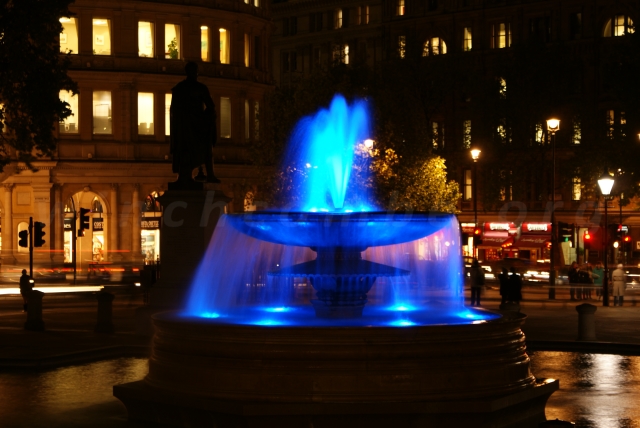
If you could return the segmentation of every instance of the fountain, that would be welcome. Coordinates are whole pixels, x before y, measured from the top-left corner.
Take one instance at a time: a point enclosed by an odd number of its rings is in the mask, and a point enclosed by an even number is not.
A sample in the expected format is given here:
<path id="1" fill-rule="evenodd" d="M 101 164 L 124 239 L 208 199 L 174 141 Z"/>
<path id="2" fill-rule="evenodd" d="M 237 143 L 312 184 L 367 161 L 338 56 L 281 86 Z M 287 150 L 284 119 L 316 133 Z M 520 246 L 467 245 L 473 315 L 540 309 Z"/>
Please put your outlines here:
<path id="1" fill-rule="evenodd" d="M 142 381 L 114 387 L 114 394 L 126 404 L 131 419 L 181 426 L 274 426 L 309 427 L 448 426 L 535 427 L 543 420 L 546 398 L 559 387 L 556 380 L 537 380 L 531 373 L 521 326 L 525 317 L 520 314 L 502 314 L 464 307 L 459 225 L 454 215 L 439 213 L 386 213 L 371 207 L 364 190 L 349 181 L 356 145 L 370 135 L 365 102 L 357 102 L 350 106 L 338 95 L 328 109 L 302 121 L 294 133 L 293 144 L 285 162 L 298 167 L 308 189 L 291 210 L 223 215 L 194 277 L 183 310 L 154 315 L 155 332 L 148 376 Z"/>

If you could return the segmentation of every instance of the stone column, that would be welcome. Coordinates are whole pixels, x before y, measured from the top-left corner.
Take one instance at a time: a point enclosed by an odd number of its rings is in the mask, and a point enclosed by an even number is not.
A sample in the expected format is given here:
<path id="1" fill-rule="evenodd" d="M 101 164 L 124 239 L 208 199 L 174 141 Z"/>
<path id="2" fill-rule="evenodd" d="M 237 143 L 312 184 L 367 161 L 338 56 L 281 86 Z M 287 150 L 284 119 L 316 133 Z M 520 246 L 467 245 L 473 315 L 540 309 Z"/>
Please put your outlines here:
<path id="1" fill-rule="evenodd" d="M 120 249 L 119 238 L 119 217 L 118 194 L 119 185 L 115 183 L 111 184 L 110 197 L 110 212 L 109 221 L 107 226 L 109 231 L 107 247 L 108 255 L 108 259 L 112 261 L 114 260 L 119 261 L 123 258 L 120 252 L 113 252 Z"/>
<path id="2" fill-rule="evenodd" d="M 9 183 L 4 185 L 5 194 L 4 203 L 4 215 L 2 219 L 2 264 L 9 265 L 14 265 L 16 261 L 14 254 L 14 230 L 13 223 L 12 200 L 12 195 L 14 184 Z"/>
<path id="3" fill-rule="evenodd" d="M 131 244 L 132 252 L 132 261 L 142 261 L 141 248 L 141 203 L 139 193 L 139 184 L 134 184 L 132 200 L 132 246 Z"/>
<path id="4" fill-rule="evenodd" d="M 62 200 L 62 184 L 56 184 L 54 188 L 53 218 L 53 222 L 50 228 L 50 232 L 52 236 L 53 242 L 52 248 L 57 251 L 52 251 L 52 260 L 57 265 L 62 265 L 64 260 L 64 219 L 63 215 L 64 207 Z"/>

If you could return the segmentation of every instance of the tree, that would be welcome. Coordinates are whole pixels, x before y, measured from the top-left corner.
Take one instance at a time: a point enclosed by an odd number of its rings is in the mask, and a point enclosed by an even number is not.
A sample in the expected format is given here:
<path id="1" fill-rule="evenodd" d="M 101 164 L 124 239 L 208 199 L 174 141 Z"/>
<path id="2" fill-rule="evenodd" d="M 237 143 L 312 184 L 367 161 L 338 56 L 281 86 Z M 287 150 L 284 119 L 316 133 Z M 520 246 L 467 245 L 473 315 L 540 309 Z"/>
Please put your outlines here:
<path id="1" fill-rule="evenodd" d="M 63 28 L 58 18 L 71 15 L 68 6 L 74 0 L 0 0 L 0 105 L 0 125 L 3 129 L 0 133 L 0 169 L 7 165 L 13 158 L 28 163 L 38 158 L 49 157 L 54 153 L 57 143 L 53 133 L 55 123 L 71 115 L 68 103 L 59 100 L 59 90 L 67 90 L 77 94 L 77 86 L 66 73 L 70 62 L 68 55 L 59 54 L 58 38 Z"/>

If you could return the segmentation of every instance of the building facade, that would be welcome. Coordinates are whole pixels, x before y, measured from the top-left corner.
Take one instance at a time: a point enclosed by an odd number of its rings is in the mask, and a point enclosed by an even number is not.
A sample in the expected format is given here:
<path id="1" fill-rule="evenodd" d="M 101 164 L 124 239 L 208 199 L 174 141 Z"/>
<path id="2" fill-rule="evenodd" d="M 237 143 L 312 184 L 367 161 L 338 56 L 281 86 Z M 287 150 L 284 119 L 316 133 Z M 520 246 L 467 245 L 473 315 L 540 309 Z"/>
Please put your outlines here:
<path id="1" fill-rule="evenodd" d="M 77 241 L 77 262 L 80 270 L 98 262 L 142 263 L 159 259 L 160 207 L 156 199 L 176 177 L 171 168 L 169 114 L 172 87 L 185 78 L 184 67 L 188 60 L 199 64 L 199 81 L 207 86 L 216 105 L 218 141 L 213 153 L 216 175 L 222 180 L 221 191 L 233 198 L 228 210 L 242 212 L 246 195 L 254 186 L 246 149 L 260 137 L 265 95 L 273 86 L 269 71 L 268 45 L 271 30 L 268 5 L 261 0 L 113 1 L 78 0 L 70 6 L 72 16 L 61 18 L 60 53 L 69 53 L 72 63 L 69 74 L 79 87 L 78 95 L 61 92 L 61 98 L 69 103 L 73 115 L 57 125 L 58 149 L 54 158 L 35 162 L 33 171 L 18 163 L 12 164 L 2 172 L 3 195 L 0 199 L 2 234 L 2 262 L 5 266 L 28 263 L 29 250 L 18 245 L 18 233 L 28 227 L 29 218 L 45 223 L 46 244 L 34 254 L 35 264 L 60 266 L 71 261 L 72 231 L 78 230 L 77 214 L 81 208 L 90 209 L 91 227 Z"/>

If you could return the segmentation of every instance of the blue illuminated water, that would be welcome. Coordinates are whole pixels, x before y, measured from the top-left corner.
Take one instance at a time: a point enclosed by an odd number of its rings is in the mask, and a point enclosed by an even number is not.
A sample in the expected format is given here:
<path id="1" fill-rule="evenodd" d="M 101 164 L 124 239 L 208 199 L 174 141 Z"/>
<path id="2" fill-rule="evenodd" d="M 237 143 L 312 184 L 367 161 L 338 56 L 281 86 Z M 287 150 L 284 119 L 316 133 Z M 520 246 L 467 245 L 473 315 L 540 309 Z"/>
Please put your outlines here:
<path id="1" fill-rule="evenodd" d="M 379 326 L 408 327 L 420 325 L 479 323 L 499 316 L 465 307 L 463 301 L 463 271 L 459 225 L 455 215 L 440 213 L 390 213 L 372 210 L 366 203 L 366 192 L 350 181 L 358 151 L 362 149 L 363 140 L 371 137 L 367 103 L 355 100 L 350 106 L 342 96 L 336 96 L 329 107 L 303 119 L 295 129 L 285 160 L 287 164 L 304 171 L 297 185 L 303 189 L 299 204 L 293 210 L 222 215 L 204 257 L 193 278 L 183 313 L 184 317 L 197 317 L 204 322 L 266 326 Z M 363 295 L 366 300 L 361 317 L 341 314 L 337 317 L 328 319 L 314 309 L 318 304 L 341 309 L 362 302 Z M 316 294 L 313 284 L 322 291 Z"/>

